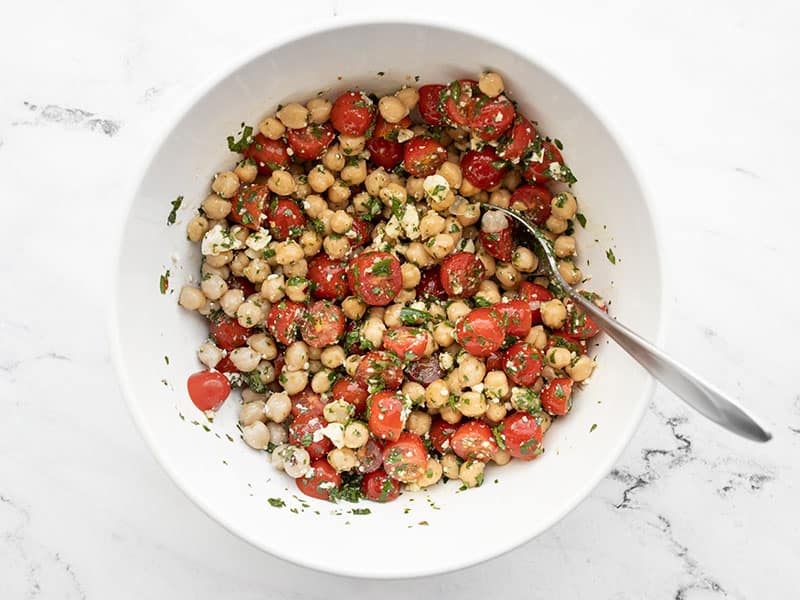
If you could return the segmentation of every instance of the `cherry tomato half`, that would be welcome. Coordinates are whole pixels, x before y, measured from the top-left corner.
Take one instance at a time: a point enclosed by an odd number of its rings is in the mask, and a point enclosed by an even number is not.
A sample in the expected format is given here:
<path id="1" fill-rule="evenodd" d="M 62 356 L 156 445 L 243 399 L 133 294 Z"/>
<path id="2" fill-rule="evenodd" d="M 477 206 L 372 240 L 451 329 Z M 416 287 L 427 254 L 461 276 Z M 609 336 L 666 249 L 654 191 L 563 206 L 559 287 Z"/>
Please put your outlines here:
<path id="1" fill-rule="evenodd" d="M 422 358 L 428 345 L 430 339 L 430 335 L 425 329 L 401 326 L 389 329 L 384 335 L 383 345 L 385 349 L 390 351 L 405 361 L 414 361 Z"/>
<path id="2" fill-rule="evenodd" d="M 553 144 L 542 140 L 540 152 L 531 156 L 527 161 L 523 176 L 527 181 L 540 183 L 553 180 L 558 181 L 564 181 L 564 176 L 563 169 L 565 166 L 563 157 L 557 147 Z"/>
<path id="3" fill-rule="evenodd" d="M 400 262 L 397 258 L 386 252 L 371 251 L 362 253 L 350 261 L 347 272 L 350 287 L 361 300 L 370 305 L 377 306 L 385 306 L 392 301 L 402 288 L 402 275 Z"/>
<path id="4" fill-rule="evenodd" d="M 408 432 L 399 433 L 397 440 L 384 446 L 382 454 L 384 468 L 390 477 L 406 483 L 416 481 L 423 475 L 427 465 L 428 456 L 424 443 L 419 435 Z"/>
<path id="5" fill-rule="evenodd" d="M 333 447 L 331 440 L 326 437 L 321 437 L 315 441 L 315 433 L 325 427 L 326 423 L 322 416 L 308 412 L 297 416 L 289 427 L 289 443 L 303 447 L 307 450 L 312 461 L 324 457 Z"/>
<path id="6" fill-rule="evenodd" d="M 511 196 L 509 204 L 512 209 L 526 212 L 529 217 L 539 226 L 543 226 L 551 214 L 551 203 L 553 195 L 546 187 L 539 185 L 522 185 L 517 188 Z"/>
<path id="7" fill-rule="evenodd" d="M 469 126 L 482 140 L 487 141 L 495 140 L 510 128 L 514 120 L 516 112 L 511 102 L 503 94 L 492 99 L 482 94 L 475 102 Z"/>
<path id="8" fill-rule="evenodd" d="M 481 307 L 473 310 L 464 316 L 456 323 L 455 332 L 455 339 L 463 346 L 465 351 L 474 356 L 483 357 L 498 350 L 502 345 L 505 338 L 505 328 L 503 315 L 491 307 Z"/>
<path id="9" fill-rule="evenodd" d="M 308 476 L 296 478 L 296 483 L 299 490 L 305 495 L 316 498 L 325 500 L 329 500 L 331 491 L 337 489 L 341 486 L 341 477 L 337 471 L 333 468 L 325 458 L 321 458 L 311 463 L 311 472 Z"/>
<path id="10" fill-rule="evenodd" d="M 389 170 L 394 169 L 397 165 L 401 163 L 404 157 L 404 151 L 403 144 L 395 141 L 378 137 L 373 137 L 366 141 L 366 147 L 370 154 L 370 161 L 379 167 Z"/>
<path id="11" fill-rule="evenodd" d="M 291 405 L 291 413 L 293 417 L 297 417 L 301 415 L 322 416 L 325 404 L 320 395 L 309 388 L 307 388 L 302 391 L 294 395 L 290 396 Z"/>
<path id="12" fill-rule="evenodd" d="M 302 318 L 299 325 L 302 338 L 310 347 L 321 348 L 336 343 L 343 334 L 345 326 L 345 317 L 340 307 L 326 300 L 318 300 L 311 305 Z"/>
<path id="13" fill-rule="evenodd" d="M 303 160 L 313 160 L 319 157 L 322 153 L 331 143 L 335 137 L 335 133 L 330 122 L 320 124 L 312 123 L 301 129 L 288 129 L 286 134 L 289 145 L 292 149 L 296 157 Z"/>
<path id="14" fill-rule="evenodd" d="M 187 381 L 187 388 L 190 398 L 197 408 L 202 411 L 215 410 L 224 402 L 229 395 L 231 390 L 230 382 L 226 376 L 219 372 L 211 371 L 201 371 L 191 375 Z"/>
<path id="15" fill-rule="evenodd" d="M 260 228 L 263 216 L 263 209 L 269 199 L 270 191 L 266 185 L 253 185 L 248 187 L 241 189 L 232 201 L 231 211 L 228 215 L 228 219 L 240 224 L 249 229 L 256 230 Z"/>
<path id="16" fill-rule="evenodd" d="M 222 315 L 210 320 L 209 326 L 210 334 L 219 348 L 229 351 L 244 345 L 251 332 L 246 328 L 241 326 L 236 319 Z"/>
<path id="17" fill-rule="evenodd" d="M 502 424 L 498 427 L 499 435 L 504 442 L 507 450 L 512 457 L 524 460 L 532 460 L 538 457 L 542 451 L 541 443 L 543 434 L 537 418 L 526 412 L 517 412 L 503 419 Z"/>
<path id="18" fill-rule="evenodd" d="M 404 406 L 403 401 L 399 393 L 391 391 L 383 391 L 375 394 L 367 400 L 369 415 L 369 430 L 378 439 L 394 441 L 399 439 L 404 425 L 402 415 Z"/>
<path id="19" fill-rule="evenodd" d="M 444 124 L 444 117 L 440 111 L 440 102 L 442 93 L 447 87 L 440 84 L 431 84 L 423 86 L 418 89 L 419 95 L 418 108 L 423 119 L 427 123 L 434 126 L 439 126 Z"/>
<path id="20" fill-rule="evenodd" d="M 447 160 L 447 151 L 441 144 L 432 138 L 428 137 L 415 137 L 404 144 L 404 154 L 403 163 L 406 169 L 412 176 L 419 177 L 426 177 L 435 173 L 439 166 L 440 166 Z"/>
<path id="21" fill-rule="evenodd" d="M 478 93 L 477 82 L 473 80 L 466 79 L 462 79 L 451 82 L 443 92 L 441 98 L 441 104 L 444 113 L 448 121 L 454 126 L 468 126 L 473 112 L 475 101 L 476 100 L 472 97 Z"/>
<path id="22" fill-rule="evenodd" d="M 389 389 L 397 389 L 401 386 L 403 379 L 402 364 L 398 358 L 387 352 L 377 350 L 368 352 L 362 359 L 354 375 L 354 379 L 367 389 L 383 386 Z"/>
<path id="23" fill-rule="evenodd" d="M 421 274 L 420 281 L 416 288 L 417 296 L 422 299 L 431 299 L 446 300 L 448 296 L 442 284 L 440 265 L 435 265 L 427 268 L 421 269 Z"/>
<path id="24" fill-rule="evenodd" d="M 541 397 L 541 405 L 549 414 L 553 415 L 562 416 L 568 413 L 572 405 L 572 391 L 573 381 L 569 378 L 555 378 L 542 390 Z"/>
<path id="25" fill-rule="evenodd" d="M 541 303 L 553 299 L 553 294 L 547 288 L 527 281 L 521 283 L 518 293 L 518 299 L 527 302 L 532 312 L 532 325 L 536 325 L 542 322 L 540 309 Z"/>
<path id="26" fill-rule="evenodd" d="M 518 115 L 513 126 L 501 142 L 498 149 L 498 156 L 506 160 L 516 160 L 522 158 L 530 148 L 536 136 L 536 127 L 527 119 Z"/>
<path id="27" fill-rule="evenodd" d="M 362 414 L 365 408 L 368 395 L 367 389 L 361 384 L 350 377 L 342 377 L 334 383 L 331 393 L 333 400 L 344 400 L 354 406 L 354 413 L 356 416 Z"/>
<path id="28" fill-rule="evenodd" d="M 268 329 L 274 338 L 283 344 L 288 345 L 296 341 L 299 329 L 299 324 L 305 311 L 305 307 L 301 304 L 288 300 L 284 299 L 271 307 L 266 320 Z"/>
<path id="29" fill-rule="evenodd" d="M 390 478 L 383 469 L 379 469 L 365 475 L 362 482 L 362 491 L 365 497 L 373 501 L 380 502 L 387 502 L 395 500 L 400 494 L 400 482 Z"/>
<path id="30" fill-rule="evenodd" d="M 472 420 L 460 425 L 450 440 L 450 445 L 455 453 L 461 458 L 465 460 L 471 459 L 485 462 L 493 458 L 499 449 L 491 429 L 485 422 L 477 420 Z"/>
<path id="31" fill-rule="evenodd" d="M 438 379 L 443 378 L 445 374 L 440 365 L 439 360 L 437 355 L 431 355 L 410 363 L 405 366 L 404 371 L 408 379 L 415 382 L 420 383 L 426 386 Z"/>
<path id="32" fill-rule="evenodd" d="M 529 387 L 533 385 L 540 375 L 542 370 L 542 357 L 539 351 L 533 345 L 523 342 L 519 342 L 508 348 L 505 353 L 504 365 L 504 369 L 509 379 L 516 385 Z"/>
<path id="33" fill-rule="evenodd" d="M 347 91 L 337 98 L 332 107 L 330 118 L 333 127 L 338 131 L 349 136 L 361 136 L 366 133 L 373 121 L 375 113 L 375 106 L 371 99 L 362 93 L 351 91 Z"/>
<path id="34" fill-rule="evenodd" d="M 451 449 L 451 441 L 452 435 L 459 429 L 459 424 L 451 424 L 438 417 L 432 423 L 429 434 L 430 440 L 435 449 L 443 454 Z"/>
<path id="35" fill-rule="evenodd" d="M 270 231 L 275 239 L 280 240 L 284 240 L 291 237 L 295 238 L 300 236 L 306 223 L 306 218 L 297 203 L 287 198 L 277 198 L 272 201 L 267 210 L 267 215 Z"/>
<path id="36" fill-rule="evenodd" d="M 287 151 L 287 144 L 282 140 L 272 140 L 260 133 L 254 136 L 253 141 L 248 147 L 244 154 L 256 163 L 259 173 L 268 177 L 274 170 L 289 167 L 291 159 Z"/>
<path id="37" fill-rule="evenodd" d="M 502 315 L 505 326 L 506 334 L 512 336 L 519 338 L 523 338 L 529 333 L 532 326 L 532 312 L 528 302 L 517 299 L 506 302 L 500 302 L 491 306 Z"/>
<path id="38" fill-rule="evenodd" d="M 475 187 L 482 190 L 486 190 L 498 185 L 508 170 L 508 165 L 497 154 L 491 146 L 487 146 L 480 150 L 473 150 L 466 152 L 461 161 L 461 167 L 464 178 Z"/>
<path id="39" fill-rule="evenodd" d="M 486 272 L 483 262 L 473 254 L 465 252 L 459 252 L 446 257 L 440 268 L 440 278 L 442 286 L 450 297 L 471 297 L 477 292 Z"/>
<path id="40" fill-rule="evenodd" d="M 514 244 L 512 232 L 512 228 L 510 226 L 496 232 L 489 233 L 481 229 L 479 233 L 480 240 L 487 253 L 499 260 L 506 262 L 510 262 L 513 256 Z"/>
<path id="41" fill-rule="evenodd" d="M 312 295 L 315 299 L 340 300 L 347 296 L 349 288 L 347 280 L 347 262 L 332 259 L 326 253 L 322 252 L 309 259 L 307 277 L 312 283 Z"/>

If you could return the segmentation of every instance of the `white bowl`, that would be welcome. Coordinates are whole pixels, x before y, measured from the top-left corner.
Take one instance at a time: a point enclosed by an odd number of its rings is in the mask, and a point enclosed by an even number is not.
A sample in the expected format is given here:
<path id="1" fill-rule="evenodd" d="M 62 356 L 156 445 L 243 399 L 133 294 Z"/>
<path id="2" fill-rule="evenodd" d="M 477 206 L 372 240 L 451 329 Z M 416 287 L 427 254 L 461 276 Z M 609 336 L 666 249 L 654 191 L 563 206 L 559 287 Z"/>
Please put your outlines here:
<path id="1" fill-rule="evenodd" d="M 446 82 L 491 67 L 501 73 L 523 113 L 540 123 L 541 130 L 564 141 L 566 160 L 580 179 L 575 189 L 589 225 L 576 230 L 583 261 L 590 259 L 591 287 L 610 300 L 612 313 L 650 339 L 659 338 L 662 298 L 656 235 L 651 213 L 630 164 L 603 122 L 564 84 L 530 58 L 480 35 L 428 24 L 401 22 L 356 22 L 319 30 L 266 49 L 241 61 L 196 95 L 190 105 L 167 129 L 142 174 L 122 235 L 111 327 L 113 353 L 122 388 L 136 422 L 161 465 L 194 502 L 231 531 L 272 554 L 312 568 L 346 575 L 381 578 L 418 576 L 457 569 L 495 557 L 540 534 L 574 508 L 608 472 L 636 429 L 654 387 L 651 378 L 616 346 L 604 340 L 598 354 L 599 369 L 589 385 L 578 394 L 572 413 L 556 422 L 546 436 L 546 453 L 534 463 L 515 461 L 505 467 L 488 467 L 484 486 L 459 494 L 456 481 L 388 504 L 362 503 L 372 514 L 351 515 L 348 502 L 338 505 L 303 497 L 303 508 L 293 481 L 267 464 L 267 454 L 252 451 L 241 442 L 236 428 L 237 400 L 230 398 L 213 423 L 193 425 L 205 421 L 186 395 L 185 378 L 200 367 L 194 352 L 208 332 L 203 320 L 178 307 L 176 290 L 198 272 L 200 258 L 196 246 L 186 241 L 185 225 L 207 193 L 211 173 L 229 168 L 235 159 L 224 142 L 244 122 L 255 124 L 280 103 L 312 97 L 322 89 L 334 94 L 357 85 L 381 94 L 419 76 L 421 82 Z M 171 199 L 185 196 L 176 226 L 165 227 Z M 169 268 L 170 294 L 160 295 L 158 281 Z M 266 499 L 282 498 L 288 506 L 275 509 Z M 619 257 L 615 266 L 605 257 L 608 247 Z"/>

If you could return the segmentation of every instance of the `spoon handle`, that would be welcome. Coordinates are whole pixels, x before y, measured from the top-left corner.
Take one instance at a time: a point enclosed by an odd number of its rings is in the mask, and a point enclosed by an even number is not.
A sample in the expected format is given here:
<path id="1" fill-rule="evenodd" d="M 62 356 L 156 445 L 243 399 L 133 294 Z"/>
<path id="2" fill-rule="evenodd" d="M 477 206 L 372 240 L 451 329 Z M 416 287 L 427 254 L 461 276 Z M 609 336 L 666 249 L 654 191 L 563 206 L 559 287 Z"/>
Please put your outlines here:
<path id="1" fill-rule="evenodd" d="M 764 442 L 769 441 L 772 435 L 763 427 L 744 409 L 718 389 L 697 376 L 649 342 L 602 311 L 592 302 L 570 288 L 567 288 L 568 295 L 592 317 L 603 330 L 655 378 L 703 415 L 727 429 L 741 436 L 755 441 Z"/>

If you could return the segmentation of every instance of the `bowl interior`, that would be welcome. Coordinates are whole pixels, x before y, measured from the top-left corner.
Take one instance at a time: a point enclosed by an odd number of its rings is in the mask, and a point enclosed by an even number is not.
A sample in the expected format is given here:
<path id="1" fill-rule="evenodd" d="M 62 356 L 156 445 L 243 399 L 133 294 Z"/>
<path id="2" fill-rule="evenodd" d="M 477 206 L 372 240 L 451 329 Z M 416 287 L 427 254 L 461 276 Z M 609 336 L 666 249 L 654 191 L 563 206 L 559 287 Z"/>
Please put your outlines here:
<path id="1" fill-rule="evenodd" d="M 651 379 L 617 347 L 601 338 L 596 352 L 600 369 L 577 397 L 573 411 L 546 434 L 546 453 L 534 463 L 513 462 L 505 467 L 488 467 L 484 486 L 461 494 L 455 481 L 426 493 L 406 494 L 388 505 L 359 504 L 372 514 L 352 514 L 357 505 L 327 503 L 299 496 L 293 481 L 268 465 L 267 454 L 252 451 L 239 440 L 236 399 L 229 400 L 211 424 L 192 406 L 185 389 L 185 378 L 200 367 L 194 352 L 207 333 L 204 321 L 176 306 L 177 292 L 186 281 L 197 281 L 200 255 L 185 238 L 185 226 L 207 193 L 211 174 L 231 167 L 236 157 L 227 150 L 225 139 L 238 131 L 242 122 L 255 124 L 280 103 L 336 92 L 355 85 L 381 94 L 405 83 L 445 82 L 490 68 L 500 71 L 521 111 L 539 123 L 543 132 L 564 141 L 566 160 L 580 180 L 574 189 L 588 224 L 576 227 L 582 266 L 593 278 L 588 286 L 611 300 L 612 313 L 651 339 L 657 336 L 660 317 L 661 289 L 657 251 L 650 213 L 630 166 L 603 124 L 568 88 L 535 63 L 506 48 L 470 34 L 428 25 L 388 23 L 354 25 L 318 32 L 263 53 L 240 66 L 207 90 L 166 134 L 137 190 L 123 235 L 112 334 L 123 390 L 144 436 L 167 471 L 194 501 L 230 530 L 271 553 L 308 566 L 337 573 L 375 577 L 413 576 L 450 570 L 491 558 L 539 534 L 576 505 L 610 468 L 635 429 L 652 390 Z M 165 226 L 172 199 L 185 196 L 174 227 Z M 170 270 L 168 294 L 159 294 L 159 276 Z M 267 500 L 280 497 L 287 505 L 277 509 Z M 613 266 L 605 254 L 610 247 L 618 260 Z"/>

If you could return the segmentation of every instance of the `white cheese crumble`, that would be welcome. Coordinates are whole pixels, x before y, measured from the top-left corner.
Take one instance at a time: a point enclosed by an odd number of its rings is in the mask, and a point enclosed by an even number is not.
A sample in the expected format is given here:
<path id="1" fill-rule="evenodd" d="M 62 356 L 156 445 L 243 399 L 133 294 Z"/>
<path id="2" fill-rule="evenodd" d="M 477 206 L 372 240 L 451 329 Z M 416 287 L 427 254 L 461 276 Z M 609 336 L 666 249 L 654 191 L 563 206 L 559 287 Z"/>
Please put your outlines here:
<path id="1" fill-rule="evenodd" d="M 208 256 L 215 256 L 223 253 L 229 250 L 237 250 L 243 247 L 242 242 L 233 236 L 228 230 L 217 224 L 204 235 L 201 245 L 202 254 Z"/>
<path id="2" fill-rule="evenodd" d="M 446 198 L 450 188 L 449 184 L 445 178 L 437 173 L 426 177 L 423 182 L 423 189 L 427 198 L 434 201 L 442 202 Z"/>
<path id="3" fill-rule="evenodd" d="M 440 367 L 444 370 L 450 370 L 453 366 L 454 362 L 453 357 L 450 353 L 444 352 L 439 355 L 439 363 Z"/>
<path id="4" fill-rule="evenodd" d="M 416 239 L 420 237 L 419 225 L 420 221 L 419 215 L 415 207 L 412 205 L 407 204 L 403 216 L 400 220 L 400 225 L 405 233 L 406 237 L 412 240 Z"/>
<path id="5" fill-rule="evenodd" d="M 414 135 L 413 131 L 409 129 L 400 129 L 398 132 L 397 141 L 400 143 L 404 143 L 412 139 Z"/>
<path id="6" fill-rule="evenodd" d="M 475 253 L 475 246 L 474 241 L 470 239 L 466 239 L 462 238 L 457 245 L 456 245 L 451 253 L 452 254 L 459 252 Z"/>
<path id="7" fill-rule="evenodd" d="M 342 448 L 344 445 L 344 425 L 337 423 L 329 423 L 324 427 L 314 432 L 314 441 L 319 441 L 315 439 L 318 432 L 323 436 L 328 438 L 332 442 L 336 448 Z"/>
<path id="8" fill-rule="evenodd" d="M 553 179 L 558 180 L 563 174 L 562 169 L 562 165 L 557 162 L 550 162 L 548 169 Z"/>
<path id="9" fill-rule="evenodd" d="M 530 157 L 530 161 L 533 162 L 543 163 L 544 161 L 544 154 L 545 150 L 543 146 L 538 152 L 539 153 L 533 153 Z"/>
<path id="10" fill-rule="evenodd" d="M 271 235 L 267 229 L 261 228 L 250 234 L 244 244 L 250 249 L 257 252 L 263 251 L 268 245 L 271 240 Z"/>
<path id="11" fill-rule="evenodd" d="M 483 216 L 481 222 L 481 228 L 486 233 L 497 233 L 509 227 L 508 219 L 504 214 L 495 210 L 493 211 L 487 211 Z"/>

